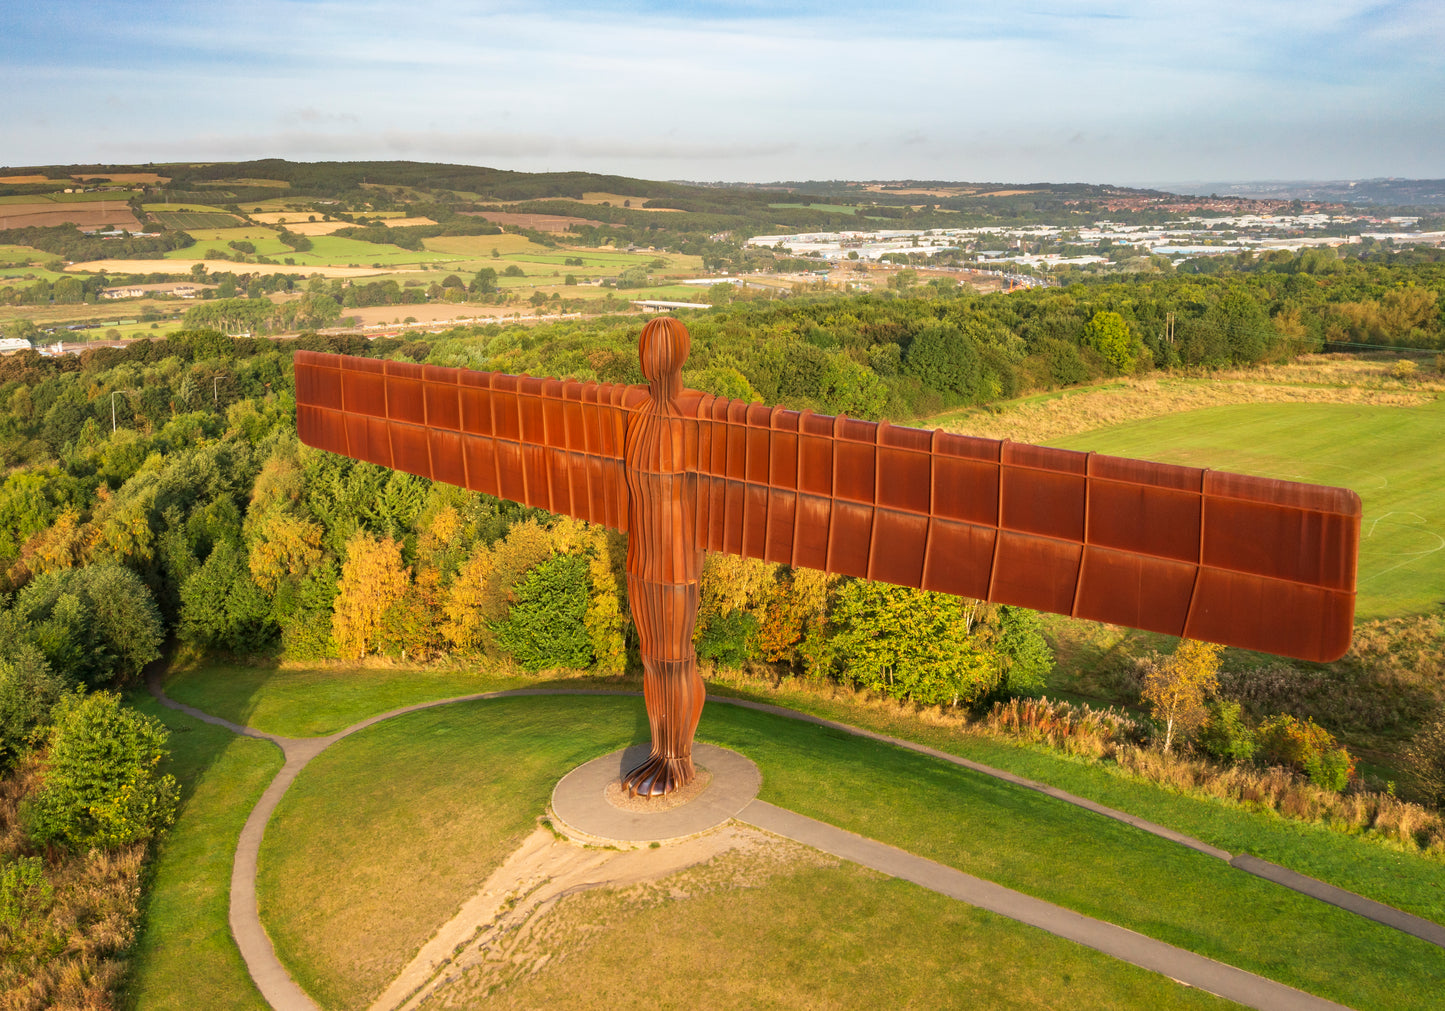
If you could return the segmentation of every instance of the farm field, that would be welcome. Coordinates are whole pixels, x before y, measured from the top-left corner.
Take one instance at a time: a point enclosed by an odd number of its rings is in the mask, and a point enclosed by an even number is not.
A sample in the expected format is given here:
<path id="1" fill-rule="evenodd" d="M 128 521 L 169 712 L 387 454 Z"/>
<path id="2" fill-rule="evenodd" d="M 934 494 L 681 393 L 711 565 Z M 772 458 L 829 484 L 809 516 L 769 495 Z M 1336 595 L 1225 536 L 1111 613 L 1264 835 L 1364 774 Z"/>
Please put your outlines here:
<path id="1" fill-rule="evenodd" d="M 534 243 L 525 236 L 507 233 L 492 235 L 454 236 L 443 236 L 423 239 L 423 247 L 428 250 L 468 258 L 479 258 L 489 257 L 494 248 L 501 257 L 509 257 L 515 254 L 534 254 L 547 255 L 557 253 L 555 248 Z"/>
<path id="2" fill-rule="evenodd" d="M 1337 909 L 1279 889 L 1204 856 L 1034 793 L 911 753 L 767 714 L 717 704 L 706 710 L 698 738 L 743 751 L 764 771 L 762 798 L 1039 896 L 1361 1008 L 1403 1006 L 1426 980 L 1445 979 L 1445 953 Z M 260 892 L 263 920 L 292 972 L 327 1007 L 361 1007 L 384 986 L 426 936 L 471 893 L 530 826 L 556 779 L 571 766 L 646 734 L 640 699 L 515 698 L 455 705 L 398 718 L 341 741 L 304 771 L 279 808 L 262 847 Z M 787 963 L 807 959 L 810 930 L 801 929 L 774 954 Z M 929 919 L 921 915 L 903 930 L 927 935 Z M 1105 962 L 1104 975 L 1118 980 L 1127 967 Z M 1053 958 L 1075 958 L 1080 950 L 1058 944 Z M 720 912 L 731 929 L 740 929 L 746 917 Z M 833 905 L 808 913 L 824 923 Z M 1005 936 L 1022 929 L 1003 923 Z"/>
<path id="3" fill-rule="evenodd" d="M 480 217 L 498 224 L 518 226 L 539 231 L 566 233 L 571 225 L 601 226 L 605 223 L 585 218 L 559 215 L 493 211 L 468 211 L 463 213 L 472 216 Z"/>
<path id="4" fill-rule="evenodd" d="M 257 254 L 272 257 L 293 254 L 293 249 L 280 241 L 275 231 L 255 226 L 239 226 L 220 228 L 198 228 L 188 229 L 188 233 L 196 240 L 195 245 L 182 249 L 170 250 L 162 255 L 167 259 L 202 259 L 205 249 L 214 248 L 229 251 L 228 243 L 235 241 L 249 242 L 255 245 Z"/>
<path id="5" fill-rule="evenodd" d="M 135 320 L 144 310 L 151 309 L 168 316 L 181 313 L 195 302 L 189 300 L 141 298 L 121 301 L 104 300 L 93 303 L 72 303 L 45 305 L 0 305 L 0 322 L 25 319 L 42 328 L 60 323 L 88 322 L 96 324 L 98 329 L 79 332 L 66 339 L 73 340 L 100 339 L 107 328 L 116 327 L 124 332 L 128 329 L 149 331 L 150 323 L 140 324 Z M 52 277 L 61 277 L 65 275 L 57 274 Z"/>
<path id="6" fill-rule="evenodd" d="M 300 265 L 274 264 L 239 264 L 233 261 L 212 259 L 183 261 L 175 259 L 108 259 L 66 265 L 67 273 L 152 273 L 183 274 L 196 263 L 204 263 L 209 272 L 244 272 L 254 274 L 317 274 L 329 278 L 365 277 L 371 278 L 384 274 L 398 278 L 416 276 L 415 272 L 369 267 L 344 267 L 308 264 L 303 269 Z"/>
<path id="7" fill-rule="evenodd" d="M 0 266 L 23 266 L 40 260 L 51 259 L 50 255 L 32 247 L 6 244 L 0 244 Z"/>
<path id="8" fill-rule="evenodd" d="M 848 205 L 817 203 L 806 204 L 800 203 L 769 203 L 769 208 L 790 209 L 811 209 L 829 213 L 856 214 L 859 208 L 853 205 Z"/>
<path id="9" fill-rule="evenodd" d="M 1364 509 L 1359 559 L 1357 616 L 1361 619 L 1384 618 L 1427 612 L 1445 601 L 1445 457 L 1438 449 L 1445 441 L 1445 402 L 1436 401 L 1416 407 L 1332 404 L 1249 404 L 1213 407 L 1105 429 L 1054 441 L 1053 445 L 1307 482 L 1348 486 L 1360 494 Z"/>
<path id="10" fill-rule="evenodd" d="M 176 202 L 161 202 L 159 203 L 143 203 L 142 208 L 147 212 L 161 212 L 176 213 L 183 212 L 224 214 L 231 216 L 229 212 L 218 206 L 207 204 Z"/>
<path id="11" fill-rule="evenodd" d="M 244 224 L 241 219 L 227 212 L 191 211 L 151 211 L 151 215 L 165 227 L 189 231 L 197 229 L 225 229 Z"/>
<path id="12" fill-rule="evenodd" d="M 82 228 L 97 228 L 108 225 L 139 231 L 140 225 L 122 195 L 102 201 L 68 202 L 39 201 L 32 197 L 26 197 L 23 202 L 0 203 L 0 229 L 31 227 L 49 227 L 69 223 Z"/>

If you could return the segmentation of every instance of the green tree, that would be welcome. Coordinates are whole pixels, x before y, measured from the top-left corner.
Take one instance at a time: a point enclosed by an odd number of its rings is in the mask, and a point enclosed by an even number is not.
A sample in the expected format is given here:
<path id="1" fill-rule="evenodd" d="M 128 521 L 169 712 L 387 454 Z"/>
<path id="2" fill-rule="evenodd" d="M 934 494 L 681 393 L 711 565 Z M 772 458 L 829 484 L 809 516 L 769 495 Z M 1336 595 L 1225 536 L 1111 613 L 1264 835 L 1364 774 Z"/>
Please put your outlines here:
<path id="1" fill-rule="evenodd" d="M 514 602 L 506 620 L 494 626 L 497 644 L 524 669 L 533 672 L 557 667 L 584 668 L 593 662 L 592 643 L 586 623 L 588 605 L 587 560 L 579 555 L 555 555 L 530 569 L 514 591 Z"/>
<path id="2" fill-rule="evenodd" d="M 475 294 L 490 294 L 496 292 L 498 287 L 497 280 L 497 271 L 490 267 L 484 267 L 477 271 L 470 286 L 471 292 Z"/>
<path id="3" fill-rule="evenodd" d="M 1009 695 L 1037 695 L 1043 691 L 1047 676 L 1054 666 L 1054 654 L 1042 634 L 1038 613 L 1023 607 L 1000 605 L 995 610 L 988 628 L 988 638 L 1000 670 L 998 690 Z"/>
<path id="4" fill-rule="evenodd" d="M 229 539 L 217 543 L 204 562 L 182 585 L 180 595 L 179 635 L 183 640 L 199 646 L 220 648 L 235 653 L 253 653 L 265 647 L 274 633 L 269 621 L 272 610 L 271 603 L 253 580 L 241 550 Z"/>
<path id="5" fill-rule="evenodd" d="M 947 395 L 955 402 L 970 403 L 978 399 L 982 384 L 979 349 L 955 322 L 943 322 L 927 326 L 916 334 L 909 345 L 904 360 L 904 373 L 915 378 L 926 387 Z"/>
<path id="6" fill-rule="evenodd" d="M 41 788 L 21 810 L 29 834 L 37 843 L 58 845 L 79 851 L 94 847 L 109 849 L 149 839 L 173 820 L 178 792 L 176 781 L 158 768 L 167 757 L 168 731 L 155 719 L 123 706 L 117 696 L 105 692 L 86 695 L 67 695 L 56 705 Z"/>
<path id="7" fill-rule="evenodd" d="M 929 705 L 969 703 L 987 692 L 995 682 L 994 662 L 971 638 L 968 603 L 955 596 L 855 579 L 839 590 L 834 617 L 837 628 L 833 644 L 845 680 L 892 697 Z"/>
<path id="8" fill-rule="evenodd" d="M 1120 314 L 1110 311 L 1100 311 L 1084 326 L 1083 343 L 1097 351 L 1106 363 L 1112 374 L 1128 374 L 1134 370 L 1137 358 L 1135 344 L 1126 322 Z"/>
<path id="9" fill-rule="evenodd" d="M 1220 760 L 1235 763 L 1248 762 L 1255 755 L 1256 745 L 1254 734 L 1245 720 L 1240 703 L 1216 698 L 1207 703 L 1208 715 L 1197 736 L 1196 742 L 1203 751 Z"/>
<path id="10" fill-rule="evenodd" d="M 139 675 L 145 665 L 159 656 L 164 631 L 160 615 L 148 588 L 133 572 L 115 564 L 49 571 L 34 579 L 16 596 L 15 611 L 32 630 L 32 639 L 43 652 L 52 669 L 71 679 L 93 686 Z"/>

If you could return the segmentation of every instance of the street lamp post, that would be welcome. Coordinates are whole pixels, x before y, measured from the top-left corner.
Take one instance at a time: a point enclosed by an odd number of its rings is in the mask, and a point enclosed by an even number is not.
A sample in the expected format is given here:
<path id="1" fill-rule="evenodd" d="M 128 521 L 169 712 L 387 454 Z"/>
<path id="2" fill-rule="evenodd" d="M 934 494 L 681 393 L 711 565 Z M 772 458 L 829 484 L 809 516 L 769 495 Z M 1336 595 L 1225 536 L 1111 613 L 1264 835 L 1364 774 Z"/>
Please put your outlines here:
<path id="1" fill-rule="evenodd" d="M 116 431 L 115 395 L 123 393 L 129 396 L 137 391 L 132 390 L 114 390 L 111 394 L 112 418 L 112 434 Z"/>

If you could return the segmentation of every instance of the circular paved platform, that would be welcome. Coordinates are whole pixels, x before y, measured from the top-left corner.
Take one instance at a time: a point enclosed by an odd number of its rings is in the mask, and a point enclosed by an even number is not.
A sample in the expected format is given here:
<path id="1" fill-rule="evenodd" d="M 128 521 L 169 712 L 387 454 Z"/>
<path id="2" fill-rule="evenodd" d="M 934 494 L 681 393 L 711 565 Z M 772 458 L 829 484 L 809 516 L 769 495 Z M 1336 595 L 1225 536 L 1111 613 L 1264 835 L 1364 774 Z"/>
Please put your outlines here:
<path id="1" fill-rule="evenodd" d="M 655 812 L 621 810 L 607 801 L 606 788 L 648 758 L 649 746 L 640 745 L 617 751 L 573 769 L 555 786 L 550 809 L 558 830 L 580 841 L 629 846 L 675 841 L 710 830 L 734 817 L 758 794 L 762 778 L 755 764 L 738 753 L 717 746 L 695 743 L 693 753 L 696 765 L 712 774 L 712 780 L 698 797 L 684 804 Z"/>

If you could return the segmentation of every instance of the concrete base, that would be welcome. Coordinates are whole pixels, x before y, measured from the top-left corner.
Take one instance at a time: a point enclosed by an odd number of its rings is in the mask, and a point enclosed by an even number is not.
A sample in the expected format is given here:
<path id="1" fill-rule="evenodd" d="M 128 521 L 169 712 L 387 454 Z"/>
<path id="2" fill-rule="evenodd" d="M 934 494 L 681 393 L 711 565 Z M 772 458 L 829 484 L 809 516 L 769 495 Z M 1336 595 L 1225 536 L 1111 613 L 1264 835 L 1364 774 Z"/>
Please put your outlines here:
<path id="1" fill-rule="evenodd" d="M 710 772 L 713 778 L 702 793 L 688 803 L 657 812 L 625 811 L 613 806 L 605 797 L 606 788 L 648 758 L 649 746 L 640 745 L 617 751 L 587 763 L 566 774 L 554 790 L 549 812 L 556 830 L 581 843 L 632 848 L 681 840 L 706 832 L 730 820 L 757 796 L 762 778 L 755 764 L 734 751 L 698 742 L 693 748 L 695 765 Z"/>

